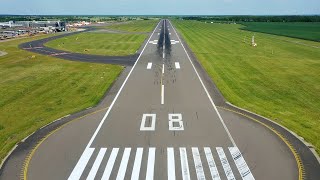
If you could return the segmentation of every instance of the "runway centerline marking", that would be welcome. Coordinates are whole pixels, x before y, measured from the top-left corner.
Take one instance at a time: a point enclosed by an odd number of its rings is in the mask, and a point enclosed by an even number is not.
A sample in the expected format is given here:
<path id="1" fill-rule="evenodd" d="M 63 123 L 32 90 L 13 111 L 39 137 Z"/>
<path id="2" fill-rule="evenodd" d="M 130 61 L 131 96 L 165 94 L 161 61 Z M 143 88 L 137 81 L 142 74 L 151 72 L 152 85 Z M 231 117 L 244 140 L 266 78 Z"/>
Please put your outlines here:
<path id="1" fill-rule="evenodd" d="M 165 104 L 164 103 L 164 85 L 161 85 L 161 105 Z"/>
<path id="2" fill-rule="evenodd" d="M 176 69 L 180 69 L 180 65 L 179 62 L 175 62 L 175 65 Z"/>
<path id="3" fill-rule="evenodd" d="M 152 67 L 152 63 L 150 61 L 147 65 L 147 69 L 151 69 Z"/>

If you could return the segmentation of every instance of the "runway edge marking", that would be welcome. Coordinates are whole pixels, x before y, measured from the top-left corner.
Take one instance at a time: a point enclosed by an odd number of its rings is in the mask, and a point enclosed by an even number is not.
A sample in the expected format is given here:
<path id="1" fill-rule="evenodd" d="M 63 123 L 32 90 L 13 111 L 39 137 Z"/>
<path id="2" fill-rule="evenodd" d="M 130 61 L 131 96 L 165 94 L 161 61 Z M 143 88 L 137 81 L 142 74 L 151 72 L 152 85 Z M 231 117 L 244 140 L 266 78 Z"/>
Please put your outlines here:
<path id="1" fill-rule="evenodd" d="M 31 160 L 37 150 L 44 141 L 50 137 L 50 136 L 64 127 L 77 120 L 79 120 L 90 115 L 95 114 L 109 108 L 110 107 L 106 107 L 85 115 L 81 116 L 70 121 L 60 126 L 53 130 L 48 134 L 38 141 L 38 143 L 32 148 L 30 152 L 26 157 L 22 167 L 21 172 L 20 179 L 24 180 L 28 180 L 27 179 L 28 168 Z"/>
<path id="2" fill-rule="evenodd" d="M 92 136 L 83 153 L 84 153 L 86 149 L 90 148 L 90 147 L 96 136 L 100 130 L 105 121 L 109 114 L 113 106 L 118 98 L 129 78 L 135 68 L 135 67 L 139 61 L 144 51 L 148 44 L 149 43 L 146 43 L 140 54 L 132 68 L 129 73 L 125 80 L 121 86 L 119 90 L 111 104 L 109 108 L 100 122 L 93 135 Z M 149 38 L 147 42 L 151 41 L 150 40 L 153 36 L 157 28 L 162 21 L 160 20 L 158 24 L 156 26 Z M 73 175 L 73 171 L 78 171 L 76 170 L 77 166 L 75 166 L 70 175 L 68 179 L 75 179 L 71 176 Z M 81 158 L 82 154 L 80 157 Z"/>
<path id="3" fill-rule="evenodd" d="M 218 108 L 226 110 L 237 114 L 243 116 L 260 124 L 264 126 L 271 131 L 281 139 L 287 146 L 290 150 L 294 157 L 296 161 L 298 169 L 298 176 L 299 180 L 304 180 L 305 178 L 305 171 L 303 165 L 303 164 L 300 157 L 298 153 L 290 142 L 280 133 L 276 130 L 270 126 L 252 117 L 237 111 L 226 108 L 227 107 L 218 106 Z"/>

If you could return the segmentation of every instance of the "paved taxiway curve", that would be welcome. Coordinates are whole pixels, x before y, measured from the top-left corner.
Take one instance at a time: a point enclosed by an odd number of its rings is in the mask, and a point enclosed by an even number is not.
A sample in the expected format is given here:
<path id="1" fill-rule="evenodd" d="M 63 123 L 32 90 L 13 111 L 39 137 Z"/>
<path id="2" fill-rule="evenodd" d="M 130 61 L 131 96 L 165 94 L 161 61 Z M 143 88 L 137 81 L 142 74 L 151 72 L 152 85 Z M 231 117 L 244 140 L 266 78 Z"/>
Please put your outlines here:
<path id="1" fill-rule="evenodd" d="M 219 98 L 215 96 L 210 96 L 205 86 L 207 80 L 200 77 L 181 41 L 169 21 L 161 20 L 148 41 L 136 63 L 108 109 L 91 114 L 70 123 L 49 136 L 40 144 L 26 162 L 27 166 L 22 177 L 33 180 L 52 179 L 182 179 L 277 179 L 286 180 L 299 179 L 298 166 L 295 158 L 288 145 L 269 129 L 243 116 L 215 106 L 214 102 L 219 103 Z"/>
<path id="2" fill-rule="evenodd" d="M 19 48 L 30 51 L 35 53 L 52 56 L 63 59 L 67 60 L 78 61 L 87 62 L 100 63 L 115 64 L 127 66 L 132 66 L 135 62 L 139 54 L 130 55 L 126 56 L 110 56 L 94 55 L 77 53 L 69 52 L 51 48 L 44 46 L 44 44 L 55 39 L 56 39 L 76 34 L 84 32 L 82 31 L 79 32 L 67 33 L 60 35 L 42 39 L 24 43 L 19 45 Z M 88 28 L 84 31 L 91 31 L 94 29 L 92 28 Z"/>

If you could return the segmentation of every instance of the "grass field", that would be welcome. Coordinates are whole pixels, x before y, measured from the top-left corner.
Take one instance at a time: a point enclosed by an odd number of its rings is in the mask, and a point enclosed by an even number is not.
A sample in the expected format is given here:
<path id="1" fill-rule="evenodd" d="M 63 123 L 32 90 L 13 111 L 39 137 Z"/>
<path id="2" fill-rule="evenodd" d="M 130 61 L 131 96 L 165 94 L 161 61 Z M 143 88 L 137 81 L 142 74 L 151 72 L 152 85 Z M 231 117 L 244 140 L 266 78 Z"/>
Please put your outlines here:
<path id="1" fill-rule="evenodd" d="M 173 22 L 212 79 L 213 79 L 227 100 L 236 105 L 267 117 L 285 126 L 298 134 L 314 145 L 318 153 L 320 153 L 320 54 L 320 49 L 290 42 L 295 40 L 291 38 L 282 37 L 278 39 L 271 35 L 260 33 L 255 33 L 255 38 L 258 45 L 257 47 L 250 46 L 251 37 L 254 33 L 246 31 L 240 30 L 241 25 L 216 24 L 207 24 L 196 21 L 178 21 Z M 301 40 L 304 44 L 308 44 L 308 41 Z M 316 44 L 320 47 L 320 42 Z"/>
<path id="2" fill-rule="evenodd" d="M 122 34 L 100 33 L 93 33 L 94 32 L 82 33 L 61 38 L 51 41 L 45 44 L 45 45 L 49 47 L 66 51 L 87 54 L 103 55 L 116 56 L 121 56 L 135 54 L 147 36 L 143 34 Z"/>
<path id="3" fill-rule="evenodd" d="M 316 41 L 320 41 L 320 23 L 315 23 L 297 22 L 291 23 L 271 22 L 251 22 L 247 23 L 242 23 L 246 26 L 241 29 L 252 31 L 261 32 L 272 34 L 285 36 L 299 38 L 303 39 Z"/>
<path id="4" fill-rule="evenodd" d="M 66 115 L 97 104 L 106 91 L 122 70 L 121 66 L 112 65 L 74 62 L 62 60 L 51 57 L 36 54 L 18 49 L 18 44 L 32 39 L 22 39 L 6 42 L 0 42 L 0 50 L 9 53 L 0 57 L 0 154 L 0 159 L 3 159 L 12 147 L 32 132 L 54 120 Z"/>
<path id="5" fill-rule="evenodd" d="M 130 32 L 150 32 L 154 29 L 156 25 L 159 21 L 160 20 L 137 20 L 133 21 L 130 21 L 124 24 L 117 24 L 109 26 L 105 26 L 104 28 L 118 30 Z"/>

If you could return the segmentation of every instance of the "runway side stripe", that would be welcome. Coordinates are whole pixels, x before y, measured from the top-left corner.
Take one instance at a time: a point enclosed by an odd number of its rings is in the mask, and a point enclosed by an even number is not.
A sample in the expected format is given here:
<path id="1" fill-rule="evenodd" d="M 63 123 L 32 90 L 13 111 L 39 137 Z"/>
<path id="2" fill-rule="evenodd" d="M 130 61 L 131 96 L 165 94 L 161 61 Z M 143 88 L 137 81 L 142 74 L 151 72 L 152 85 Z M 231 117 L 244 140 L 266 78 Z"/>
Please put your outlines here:
<path id="1" fill-rule="evenodd" d="M 148 160 L 147 165 L 146 180 L 153 180 L 154 178 L 154 173 L 155 157 L 155 150 L 157 149 L 153 148 L 149 148 Z"/>
<path id="2" fill-rule="evenodd" d="M 180 148 L 180 153 L 181 167 L 183 180 L 190 180 L 190 175 L 188 161 L 187 157 L 186 148 Z"/>
<path id="3" fill-rule="evenodd" d="M 141 164 L 143 152 L 143 148 L 137 148 L 135 159 L 132 172 L 131 180 L 139 180 L 139 176 L 140 172 Z"/>
<path id="4" fill-rule="evenodd" d="M 87 180 L 94 180 L 94 179 L 99 168 L 105 154 L 107 150 L 107 148 L 101 148 L 97 156 L 96 160 L 95 160 L 93 165 L 90 171 L 88 177 L 87 175 Z"/>
<path id="5" fill-rule="evenodd" d="M 224 152 L 222 147 L 216 147 L 217 152 L 223 167 L 225 173 L 228 180 L 235 180 L 235 178 L 231 168 L 228 161 L 226 156 Z"/>
<path id="6" fill-rule="evenodd" d="M 179 62 L 175 62 L 175 65 L 176 69 L 180 69 L 180 65 Z"/>
<path id="7" fill-rule="evenodd" d="M 197 177 L 198 180 L 204 180 L 206 179 L 205 176 L 201 160 L 200 154 L 198 148 L 193 147 L 192 150 L 193 157 L 196 171 Z"/>
<path id="8" fill-rule="evenodd" d="M 204 150 L 206 157 L 209 167 L 211 175 L 213 180 L 220 180 L 220 178 L 215 162 L 210 148 L 209 147 L 205 147 Z"/>
<path id="9" fill-rule="evenodd" d="M 68 180 L 76 180 L 80 179 L 81 176 L 87 164 L 95 149 L 93 148 L 88 148 L 86 149 L 85 149 L 79 160 L 69 177 Z"/>
<path id="10" fill-rule="evenodd" d="M 101 179 L 105 179 L 103 180 L 107 179 L 105 180 L 109 179 L 110 176 L 115 162 L 119 149 L 120 148 L 113 148 L 113 149 L 110 156 L 106 166 L 103 174 Z"/>
<path id="11" fill-rule="evenodd" d="M 168 176 L 168 180 L 174 180 L 176 179 L 175 170 L 175 165 L 174 152 L 174 148 L 167 148 L 167 162 Z"/>
<path id="12" fill-rule="evenodd" d="M 229 150 L 234 161 L 241 176 L 243 180 L 253 180 L 255 179 L 252 174 L 250 170 L 241 153 L 238 148 L 239 147 L 229 147 Z"/>
<path id="13" fill-rule="evenodd" d="M 123 180 L 125 176 L 128 163 L 130 155 L 131 149 L 132 148 L 125 148 L 122 158 L 121 163 L 119 168 L 118 173 L 116 180 Z"/>
<path id="14" fill-rule="evenodd" d="M 147 66 L 147 69 L 151 69 L 152 65 L 152 63 L 150 61 Z"/>

